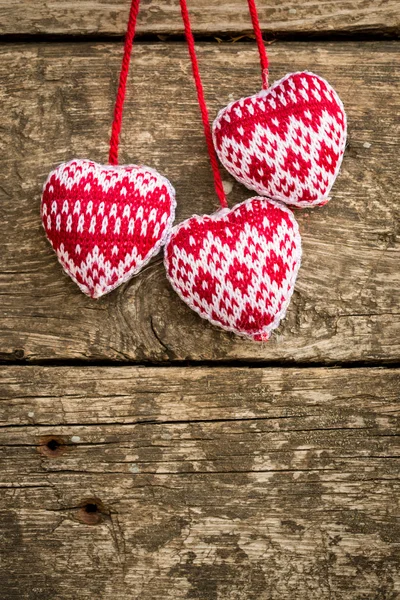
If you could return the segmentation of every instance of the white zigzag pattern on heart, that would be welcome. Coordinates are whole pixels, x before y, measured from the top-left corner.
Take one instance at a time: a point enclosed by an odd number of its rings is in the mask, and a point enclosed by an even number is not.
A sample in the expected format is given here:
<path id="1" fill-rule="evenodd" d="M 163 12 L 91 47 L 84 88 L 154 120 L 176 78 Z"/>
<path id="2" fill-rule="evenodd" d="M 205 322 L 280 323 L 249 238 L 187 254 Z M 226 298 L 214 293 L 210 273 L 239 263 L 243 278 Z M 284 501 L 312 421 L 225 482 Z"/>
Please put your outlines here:
<path id="1" fill-rule="evenodd" d="M 198 313 L 198 308 L 194 306 L 193 301 L 199 303 L 208 319 L 214 324 L 237 333 L 236 324 L 240 319 L 246 308 L 247 303 L 264 313 L 268 312 L 274 319 L 270 325 L 258 333 L 269 333 L 277 327 L 280 321 L 284 317 L 292 295 L 301 260 L 301 242 L 297 224 L 293 217 L 293 226 L 290 230 L 284 220 L 273 232 L 273 239 L 269 242 L 258 231 L 256 227 L 246 222 L 234 250 L 230 250 L 228 245 L 222 243 L 220 238 L 208 232 L 202 247 L 200 260 L 195 260 L 193 256 L 173 245 L 172 269 L 169 278 L 174 288 L 189 292 L 191 299 L 187 304 Z M 200 267 L 220 282 L 219 289 L 211 304 L 193 292 L 194 280 Z M 229 271 L 235 260 L 253 271 L 252 285 L 248 287 L 249 293 L 243 294 L 239 288 L 235 289 L 231 281 Z M 280 285 L 266 273 L 261 272 L 272 250 L 279 256 L 284 254 L 286 271 L 283 281 Z M 187 275 L 190 282 L 185 282 L 179 275 L 179 259 L 191 267 Z M 266 292 L 261 290 L 262 284 L 275 294 L 272 304 L 266 312 L 265 300 Z M 262 248 L 261 259 L 253 260 L 251 254 L 245 255 L 245 249 L 255 252 L 256 244 Z M 214 262 L 210 261 L 210 249 L 214 245 L 219 253 L 212 258 L 221 263 L 221 268 L 216 270 Z M 251 201 L 257 198 L 252 198 L 240 205 L 246 214 L 251 211 Z M 221 300 L 231 308 L 233 313 L 229 315 L 226 310 L 219 307 Z M 225 326 L 210 317 L 213 312 L 229 325 Z M 219 221 L 222 212 L 232 212 L 224 208 L 211 217 Z M 268 202 L 291 214 L 289 210 L 269 199 Z M 295 239 L 298 244 L 289 256 L 287 252 Z M 282 250 L 280 246 L 287 234 L 289 239 Z M 229 298 L 222 298 L 225 291 L 229 293 Z M 278 312 L 278 305 L 283 299 L 283 304 Z M 237 301 L 237 306 L 232 307 L 233 299 Z M 205 217 L 197 217 L 197 221 L 202 221 Z M 259 291 L 262 297 L 256 300 Z M 268 224 L 264 220 L 264 226 L 268 229 Z M 224 257 L 221 262 L 219 254 Z M 264 197 L 259 199 L 265 201 Z"/>
<path id="2" fill-rule="evenodd" d="M 339 161 L 333 174 L 326 171 L 324 167 L 317 164 L 315 160 L 323 141 L 339 155 L 343 152 L 345 145 L 345 137 L 339 136 L 343 126 L 325 110 L 322 114 L 317 133 L 312 127 L 305 124 L 303 120 L 290 116 L 288 130 L 286 135 L 273 134 L 268 127 L 257 124 L 248 147 L 242 142 L 238 143 L 233 139 L 224 134 L 221 146 L 218 151 L 222 164 L 228 164 L 238 180 L 248 187 L 260 193 L 265 193 L 264 185 L 250 176 L 248 167 L 254 157 L 266 162 L 272 168 L 277 167 L 269 186 L 268 194 L 275 199 L 302 206 L 310 206 L 316 203 L 322 203 L 320 196 L 315 202 L 299 201 L 303 191 L 310 188 L 310 180 L 306 180 L 305 185 L 301 183 L 300 179 L 292 176 L 283 166 L 289 148 L 306 159 L 310 159 L 312 164 L 311 168 L 312 174 L 313 190 L 317 195 L 320 190 L 318 183 L 319 178 L 327 182 L 329 191 L 333 184 L 339 171 L 341 162 Z M 307 135 L 311 136 L 311 144 L 296 143 L 296 138 L 300 141 Z M 239 167 L 234 164 L 240 151 L 243 155 Z M 290 198 L 281 191 L 287 192 L 294 183 L 295 191 L 290 193 Z M 339 139 L 339 143 L 331 136 L 332 128 Z M 228 153 L 233 149 L 232 159 L 228 159 Z M 263 136 L 268 138 L 267 144 L 261 140 Z M 269 155 L 270 151 L 275 153 L 274 159 Z M 286 179 L 286 184 L 282 185 L 282 176 Z M 273 144 L 277 142 L 277 149 L 273 150 Z M 259 147 L 265 146 L 266 150 L 262 152 Z M 302 134 L 298 136 L 296 132 L 299 128 Z"/>
<path id="3" fill-rule="evenodd" d="M 95 298 L 109 292 L 139 272 L 160 249 L 165 242 L 175 216 L 175 190 L 168 180 L 153 169 L 145 166 L 129 165 L 100 165 L 92 161 L 81 159 L 75 159 L 60 165 L 50 173 L 44 185 L 41 206 L 42 224 L 61 264 L 82 291 Z"/>
<path id="4" fill-rule="evenodd" d="M 92 251 L 87 254 L 86 259 L 82 261 L 78 266 L 65 249 L 62 243 L 60 247 L 56 252 L 58 258 L 71 277 L 84 293 L 89 293 L 89 289 L 95 289 L 94 298 L 103 295 L 105 289 L 111 291 L 115 287 L 128 280 L 135 272 L 138 262 L 143 260 L 141 255 L 137 253 L 137 248 L 133 248 L 132 254 L 127 253 L 125 257 L 125 261 L 120 261 L 117 267 L 112 267 L 109 261 L 106 261 L 104 256 L 96 245 Z M 96 277 L 99 269 L 105 271 L 105 276 L 100 277 L 99 282 L 95 286 L 93 279 L 90 275 L 91 270 Z M 111 283 L 113 275 L 117 275 L 118 279 L 117 283 L 113 286 Z M 126 267 L 134 261 L 134 263 L 130 270 L 124 274 Z M 78 282 L 77 275 L 79 275 L 85 283 Z M 93 268 L 95 264 L 99 267 L 97 269 Z"/>

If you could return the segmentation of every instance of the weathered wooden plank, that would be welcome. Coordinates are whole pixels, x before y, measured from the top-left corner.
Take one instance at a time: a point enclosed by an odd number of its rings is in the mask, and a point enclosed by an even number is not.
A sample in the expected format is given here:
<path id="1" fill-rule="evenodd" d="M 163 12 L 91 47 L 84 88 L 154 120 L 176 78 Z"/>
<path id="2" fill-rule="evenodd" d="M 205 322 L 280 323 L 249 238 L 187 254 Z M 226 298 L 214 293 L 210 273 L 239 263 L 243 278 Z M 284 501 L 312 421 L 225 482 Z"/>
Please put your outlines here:
<path id="1" fill-rule="evenodd" d="M 269 35 L 294 33 L 329 34 L 334 32 L 349 33 L 398 33 L 400 29 L 400 18 L 396 0 L 342 0 L 338 2 L 327 2 L 288 0 L 279 3 L 263 0 L 258 2 L 262 28 Z M 0 0 L 0 34 L 93 34 L 122 35 L 125 31 L 129 7 L 129 0 L 88 0 L 61 2 L 57 0 L 42 2 L 38 0 L 20 0 L 16 3 Z M 237 0 L 221 3 L 213 1 L 197 0 L 189 4 L 195 31 L 208 34 L 224 32 L 250 32 L 251 28 L 246 2 Z M 138 33 L 181 33 L 183 29 L 177 2 L 148 0 L 142 3 L 138 26 Z"/>
<path id="2" fill-rule="evenodd" d="M 49 170 L 60 161 L 76 156 L 105 160 L 121 48 L 113 44 L 74 44 L 8 45 L 0 48 L 2 124 L 0 255 L 1 299 L 1 357 L 12 360 L 24 357 L 28 360 L 65 359 L 139 361 L 240 359 L 298 361 L 390 361 L 400 359 L 398 302 L 399 274 L 398 214 L 399 146 L 399 47 L 398 43 L 365 43 L 277 44 L 271 47 L 272 79 L 290 70 L 310 69 L 328 78 L 342 97 L 348 112 L 350 141 L 340 176 L 334 188 L 332 201 L 324 208 L 297 212 L 303 238 L 304 260 L 287 319 L 268 344 L 246 342 L 212 327 L 187 308 L 173 292 L 166 280 L 161 258 L 152 263 L 141 275 L 98 302 L 86 298 L 62 272 L 41 228 L 39 213 L 40 189 Z M 127 162 L 144 161 L 168 176 L 177 189 L 178 221 L 196 212 L 211 212 L 217 205 L 184 44 L 146 44 L 136 46 L 125 117 L 121 159 Z M 211 114 L 232 99 L 258 90 L 259 76 L 256 49 L 246 44 L 199 46 L 199 53 Z M 224 173 L 231 205 L 248 197 L 250 193 Z"/>
<path id="3" fill-rule="evenodd" d="M 400 591 L 399 562 L 399 371 L 386 369 L 349 369 L 105 368 L 5 367 L 1 368 L 0 409 L 0 513 L 3 596 L 10 600 L 39 598 L 149 600 L 191 598 L 212 600 L 265 598 L 270 600 L 396 598 Z"/>

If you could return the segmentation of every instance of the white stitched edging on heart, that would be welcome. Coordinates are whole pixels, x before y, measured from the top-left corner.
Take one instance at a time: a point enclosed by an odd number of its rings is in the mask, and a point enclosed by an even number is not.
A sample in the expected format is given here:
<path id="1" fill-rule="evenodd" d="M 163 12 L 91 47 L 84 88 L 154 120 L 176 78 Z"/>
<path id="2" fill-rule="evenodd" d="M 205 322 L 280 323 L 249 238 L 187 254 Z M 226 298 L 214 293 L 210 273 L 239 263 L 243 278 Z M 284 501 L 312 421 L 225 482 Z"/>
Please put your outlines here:
<path id="1" fill-rule="evenodd" d="M 247 187 L 265 196 L 300 207 L 311 207 L 324 204 L 329 200 L 328 196 L 341 167 L 346 142 L 347 128 L 347 119 L 343 104 L 337 93 L 325 79 L 308 71 L 287 74 L 270 87 L 250 96 L 232 102 L 220 110 L 213 124 L 213 135 L 214 145 L 220 160 L 230 174 Z M 332 104 L 336 103 L 340 111 L 340 121 L 326 110 L 318 132 L 303 118 L 296 119 L 296 102 L 302 99 L 301 92 L 305 92 L 308 98 L 306 90 L 296 88 L 297 100 L 293 90 L 278 93 L 277 89 L 288 80 L 290 84 L 296 76 L 306 75 L 316 88 L 312 92 L 322 98 L 316 86 L 326 86 L 326 97 Z M 303 183 L 300 176 L 293 176 L 283 165 L 288 153 L 293 150 L 300 156 L 301 151 L 305 158 L 312 161 L 311 174 L 307 174 Z M 280 114 L 288 114 L 290 118 L 290 127 L 287 135 L 282 137 L 278 131 L 274 132 L 266 124 L 255 121 L 254 109 L 261 106 L 265 113 L 264 118 L 275 119 L 278 128 Z M 338 156 L 333 174 L 327 171 L 318 162 L 322 158 L 316 154 L 321 143 L 330 144 Z M 276 172 L 267 184 L 262 179 L 263 175 L 258 172 L 250 172 L 250 166 L 254 158 Z M 303 193 L 309 189 L 311 193 L 318 193 L 321 178 L 327 181 L 325 194 L 312 200 L 300 200 Z M 230 114 L 235 120 L 236 134 L 243 131 L 243 137 L 239 143 L 230 131 L 221 134 L 221 128 L 228 127 L 231 121 Z M 307 150 L 307 144 L 300 145 L 300 141 L 296 142 L 296 130 L 302 131 L 303 139 L 309 136 L 312 142 Z M 241 123 L 246 124 L 247 120 L 254 123 L 255 129 L 249 138 Z M 328 132 L 331 127 L 340 133 L 340 140 L 338 146 Z M 301 107 L 303 111 L 314 106 L 321 108 L 322 104 L 315 99 Z M 311 84 L 303 77 L 306 87 Z M 288 101 L 292 103 L 287 110 L 285 107 Z M 218 143 L 217 134 L 223 135 Z M 263 141 L 267 134 L 268 142 Z M 294 187 L 294 192 L 288 191 Z"/>
<path id="2" fill-rule="evenodd" d="M 66 163 L 63 163 L 50 173 L 43 187 L 42 205 L 41 209 L 43 226 L 61 264 L 66 272 L 84 293 L 95 299 L 110 292 L 139 272 L 160 250 L 166 240 L 175 217 L 175 190 L 168 180 L 153 169 L 145 166 L 131 165 L 102 165 L 83 159 L 74 159 Z M 135 199 L 127 197 L 127 189 L 122 187 L 120 193 L 113 198 L 107 196 L 117 185 L 121 186 L 122 182 L 134 185 L 134 193 L 138 192 L 144 202 L 147 195 L 164 186 L 167 192 L 166 205 L 167 209 L 160 222 L 155 225 L 153 233 L 154 245 L 145 239 L 146 233 L 141 237 L 134 230 L 137 223 L 130 213 Z M 151 220 L 155 223 L 158 205 L 154 206 L 147 221 L 143 218 L 146 208 L 143 204 L 138 206 L 136 216 L 141 215 L 141 232 L 148 227 Z M 112 255 L 118 254 L 121 243 L 124 249 L 124 256 L 117 262 L 106 258 L 106 254 L 110 254 L 110 244 L 114 244 L 112 248 Z M 90 189 L 94 182 L 104 197 L 90 199 Z M 105 274 L 95 282 L 90 274 L 96 266 Z M 148 248 L 144 256 L 138 255 L 138 247 L 143 241 L 148 242 Z M 61 197 L 51 197 L 55 185 L 59 185 Z M 68 252 L 64 245 L 74 237 L 75 242 Z M 117 237 L 123 227 L 125 232 Z M 108 232 L 112 227 L 114 222 L 114 231 Z M 104 238 L 104 228 L 108 237 Z M 108 174 L 114 175 L 110 180 Z M 81 227 L 79 219 L 83 219 Z M 98 244 L 93 240 L 98 239 Z"/>
<path id="3" fill-rule="evenodd" d="M 211 215 L 195 215 L 173 228 L 165 246 L 165 255 L 164 259 L 167 277 L 172 287 L 183 301 L 201 317 L 205 318 L 218 327 L 245 337 L 259 340 L 268 338 L 270 334 L 284 317 L 290 302 L 301 261 L 301 239 L 297 223 L 291 211 L 285 206 L 278 202 L 260 197 L 254 197 L 230 209 L 223 209 Z M 269 281 L 271 290 L 280 291 L 283 299 L 280 309 L 275 312 L 272 322 L 256 331 L 249 332 L 235 328 L 232 318 L 230 324 L 222 323 L 210 314 L 215 306 L 211 306 L 209 302 L 203 302 L 201 297 L 191 295 L 194 285 L 185 288 L 186 296 L 183 292 L 184 281 L 180 286 L 177 279 L 177 266 L 172 265 L 170 259 L 170 249 L 174 244 L 174 239 L 182 229 L 189 229 L 194 223 L 199 224 L 215 221 L 222 221 L 231 214 L 244 208 L 248 209 L 253 201 L 259 201 L 264 205 L 270 205 L 278 208 L 289 216 L 292 229 L 292 241 L 294 245 L 294 250 L 291 255 L 290 264 L 286 269 L 284 290 L 279 290 L 273 281 Z M 268 257 L 272 251 L 279 250 L 278 243 L 282 242 L 279 232 L 275 232 L 274 239 L 269 243 L 259 235 L 257 242 L 264 244 L 264 254 Z M 220 300 L 224 291 L 223 284 L 226 283 L 228 269 L 233 260 L 239 256 L 234 252 L 221 270 L 224 281 L 220 281 L 220 288 L 217 300 Z M 189 265 L 191 269 L 196 269 L 196 260 L 184 248 L 179 257 Z M 242 242 L 249 234 L 250 226 L 245 221 L 242 228 Z M 205 273 L 209 273 L 205 260 L 207 256 L 203 256 L 201 267 Z M 255 287 L 252 291 L 254 297 L 257 291 Z M 210 266 L 211 270 L 215 272 L 214 265 Z M 257 311 L 266 307 L 256 307 Z M 258 286 L 265 282 L 257 281 Z M 175 253 L 175 262 L 179 259 Z M 194 278 L 196 273 L 192 273 Z"/>

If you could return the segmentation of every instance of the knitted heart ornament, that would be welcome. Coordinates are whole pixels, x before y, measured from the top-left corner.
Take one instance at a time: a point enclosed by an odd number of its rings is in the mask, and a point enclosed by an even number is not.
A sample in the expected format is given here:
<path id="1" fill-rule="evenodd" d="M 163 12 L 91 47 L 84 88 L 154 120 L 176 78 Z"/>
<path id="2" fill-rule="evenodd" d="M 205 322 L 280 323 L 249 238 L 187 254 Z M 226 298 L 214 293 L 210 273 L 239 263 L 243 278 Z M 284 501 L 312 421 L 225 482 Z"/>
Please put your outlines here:
<path id="1" fill-rule="evenodd" d="M 233 102 L 219 112 L 213 126 L 214 143 L 219 159 L 230 174 L 249 188 L 269 197 L 300 207 L 322 205 L 328 201 L 328 195 L 340 169 L 346 142 L 346 117 L 341 99 L 327 81 L 312 73 L 300 72 L 287 75 L 268 89 L 264 89 L 256 95 Z"/>
<path id="2" fill-rule="evenodd" d="M 193 216 L 174 228 L 166 244 L 164 260 L 167 276 L 173 288 L 184 302 L 202 317 L 221 328 L 256 341 L 266 341 L 284 316 L 292 295 L 301 259 L 301 240 L 297 224 L 291 211 L 277 202 L 258 197 L 251 198 L 229 210 L 213 145 L 212 134 L 198 64 L 186 0 L 180 0 L 181 11 L 211 165 L 213 172 L 215 189 L 222 208 L 212 215 Z"/>
<path id="3" fill-rule="evenodd" d="M 219 327 L 257 341 L 268 340 L 271 331 L 279 325 L 280 320 L 284 317 L 292 295 L 301 259 L 301 240 L 296 220 L 288 208 L 274 201 L 256 197 L 237 205 L 232 209 L 223 209 L 210 216 L 193 216 L 174 228 L 165 248 L 165 267 L 172 286 L 184 302 L 201 316 Z"/>
<path id="4" fill-rule="evenodd" d="M 50 173 L 43 190 L 41 208 L 42 221 L 48 238 L 62 266 L 83 292 L 96 299 L 109 292 L 138 272 L 160 249 L 170 231 L 174 219 L 175 207 L 175 192 L 168 180 L 149 167 L 133 165 L 118 166 L 119 139 L 129 66 L 140 0 L 132 0 L 126 36 L 110 142 L 109 165 L 101 165 L 89 160 L 76 159 L 60 165 Z"/>
<path id="5" fill-rule="evenodd" d="M 83 292 L 95 299 L 109 292 L 138 272 L 159 250 L 171 228 L 175 210 L 175 195 L 171 183 L 154 170 L 144 166 L 104 166 L 88 160 L 74 160 L 60 165 L 50 174 L 43 190 L 41 210 L 43 226 L 62 266 Z"/>
<path id="6" fill-rule="evenodd" d="M 258 16 L 255 0 L 247 0 L 260 59 L 263 88 L 258 94 L 233 102 L 219 112 L 213 126 L 213 140 L 219 159 L 230 174 L 249 188 L 262 195 L 299 207 L 310 207 L 324 204 L 329 200 L 328 195 L 340 169 L 346 142 L 346 117 L 341 100 L 326 80 L 308 71 L 289 74 L 268 88 L 268 60 Z"/>

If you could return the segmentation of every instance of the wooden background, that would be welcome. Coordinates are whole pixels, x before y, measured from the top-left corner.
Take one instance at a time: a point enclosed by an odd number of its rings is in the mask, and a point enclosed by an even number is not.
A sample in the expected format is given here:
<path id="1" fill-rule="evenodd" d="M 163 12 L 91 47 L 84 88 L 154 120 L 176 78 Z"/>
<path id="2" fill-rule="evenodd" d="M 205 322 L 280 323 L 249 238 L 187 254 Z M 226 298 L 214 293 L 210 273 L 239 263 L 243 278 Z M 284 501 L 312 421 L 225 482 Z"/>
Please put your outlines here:
<path id="1" fill-rule="evenodd" d="M 267 344 L 253 344 L 216 329 L 190 311 L 169 288 L 159 256 L 140 275 L 97 302 L 85 297 L 62 271 L 42 231 L 39 214 L 41 188 L 48 172 L 58 163 L 76 156 L 105 162 L 129 0 L 0 1 L 0 361 L 0 598 L 6 600 L 396 600 L 400 598 L 399 447 L 400 333 L 399 276 L 400 12 L 397 0 L 283 1 L 258 0 L 262 25 L 270 44 L 271 82 L 289 72 L 308 68 L 327 78 L 343 99 L 349 119 L 349 144 L 331 202 L 323 208 L 296 212 L 303 239 L 304 259 L 287 318 Z M 170 178 L 177 190 L 178 222 L 194 213 L 211 212 L 217 205 L 176 0 L 143 0 L 130 77 L 120 160 L 148 163 Z M 194 0 L 190 2 L 203 80 L 212 118 L 228 101 L 256 92 L 260 86 L 258 59 L 244 0 Z M 250 195 L 224 172 L 230 206 Z"/>

